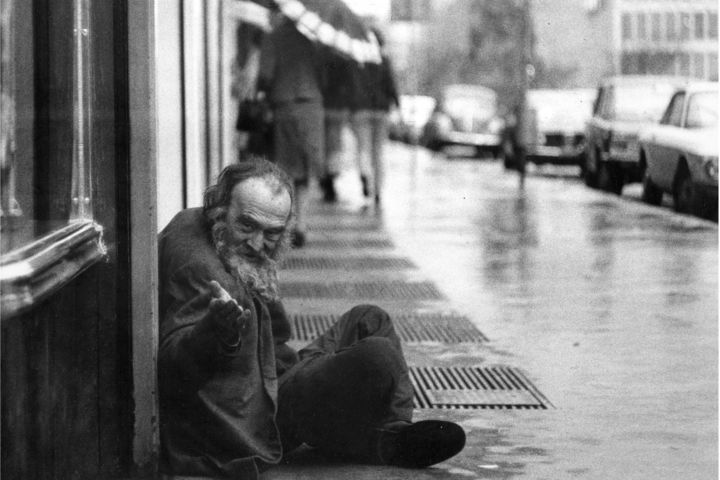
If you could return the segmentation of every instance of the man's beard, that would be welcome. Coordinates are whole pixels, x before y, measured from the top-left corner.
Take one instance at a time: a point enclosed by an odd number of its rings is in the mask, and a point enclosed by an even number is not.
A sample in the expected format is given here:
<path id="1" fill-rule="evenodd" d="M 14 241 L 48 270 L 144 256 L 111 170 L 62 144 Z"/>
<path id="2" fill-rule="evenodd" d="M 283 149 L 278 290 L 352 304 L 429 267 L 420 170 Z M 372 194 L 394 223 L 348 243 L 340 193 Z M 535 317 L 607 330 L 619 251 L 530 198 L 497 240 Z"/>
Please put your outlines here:
<path id="1" fill-rule="evenodd" d="M 232 233 L 227 223 L 222 220 L 216 220 L 212 227 L 212 236 L 216 250 L 223 263 L 236 280 L 240 282 L 266 301 L 277 301 L 279 297 L 279 292 L 277 272 L 277 261 L 263 252 L 259 252 L 252 257 L 243 252 L 243 246 L 234 241 Z"/>

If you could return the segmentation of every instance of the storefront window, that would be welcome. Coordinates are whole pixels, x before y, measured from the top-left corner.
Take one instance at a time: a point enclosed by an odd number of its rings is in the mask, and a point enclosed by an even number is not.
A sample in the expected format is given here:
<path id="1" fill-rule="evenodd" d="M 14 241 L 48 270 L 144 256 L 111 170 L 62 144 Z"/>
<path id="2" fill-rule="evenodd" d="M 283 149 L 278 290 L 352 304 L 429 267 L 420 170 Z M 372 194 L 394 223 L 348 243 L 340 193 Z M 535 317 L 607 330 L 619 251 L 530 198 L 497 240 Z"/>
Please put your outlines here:
<path id="1" fill-rule="evenodd" d="M 90 0 L 59 0 L 51 6 L 62 15 L 53 15 L 31 2 L 20 0 L 0 0 L 0 39 L 1 43 L 0 72 L 0 191 L 0 279 L 2 290 L 2 313 L 7 314 L 29 306 L 67 281 L 104 253 L 100 239 L 101 227 L 93 223 L 91 167 L 93 151 L 92 134 L 92 51 L 90 41 Z"/>

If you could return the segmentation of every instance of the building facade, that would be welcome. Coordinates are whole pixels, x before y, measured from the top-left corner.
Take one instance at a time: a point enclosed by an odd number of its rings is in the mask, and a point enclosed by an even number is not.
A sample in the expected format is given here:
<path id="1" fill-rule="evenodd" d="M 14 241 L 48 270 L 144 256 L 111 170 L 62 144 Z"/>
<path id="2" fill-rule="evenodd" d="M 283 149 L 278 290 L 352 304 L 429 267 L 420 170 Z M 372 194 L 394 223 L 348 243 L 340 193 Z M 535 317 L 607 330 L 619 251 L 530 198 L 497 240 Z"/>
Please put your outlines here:
<path id="1" fill-rule="evenodd" d="M 718 79 L 718 3 L 714 0 L 617 0 L 616 21 L 620 23 L 616 31 L 616 44 L 618 52 L 616 68 L 623 74 L 668 74 L 715 81 Z"/>
<path id="2" fill-rule="evenodd" d="M 589 0 L 581 2 L 576 0 L 537 0 L 532 2 L 533 22 L 538 70 L 538 87 L 592 87 L 604 76 L 622 74 L 651 74 L 672 75 L 709 80 L 718 80 L 718 3 L 713 0 Z"/>

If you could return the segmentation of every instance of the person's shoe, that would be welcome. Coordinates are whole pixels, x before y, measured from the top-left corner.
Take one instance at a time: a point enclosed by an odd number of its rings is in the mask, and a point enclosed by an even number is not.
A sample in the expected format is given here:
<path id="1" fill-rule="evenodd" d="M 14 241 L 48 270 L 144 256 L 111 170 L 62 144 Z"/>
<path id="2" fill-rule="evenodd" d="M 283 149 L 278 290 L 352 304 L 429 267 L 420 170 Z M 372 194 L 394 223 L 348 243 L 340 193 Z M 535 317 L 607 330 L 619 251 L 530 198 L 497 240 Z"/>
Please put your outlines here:
<path id="1" fill-rule="evenodd" d="M 304 246 L 306 242 L 306 237 L 305 233 L 299 230 L 295 230 L 292 235 L 292 246 L 295 248 L 300 248 Z"/>
<path id="2" fill-rule="evenodd" d="M 401 427 L 397 430 L 383 431 L 378 441 L 378 453 L 381 463 L 408 468 L 424 468 L 451 458 L 464 448 L 466 437 L 464 430 L 458 425 L 451 422 L 436 420 L 426 420 Z"/>
<path id="3" fill-rule="evenodd" d="M 320 178 L 319 183 L 321 189 L 323 193 L 323 200 L 328 203 L 333 203 L 337 201 L 337 196 L 336 191 L 334 185 L 334 180 L 332 175 L 326 175 Z"/>
<path id="4" fill-rule="evenodd" d="M 362 175 L 360 176 L 362 187 L 362 193 L 364 197 L 369 197 L 369 189 L 368 180 L 366 176 Z"/>

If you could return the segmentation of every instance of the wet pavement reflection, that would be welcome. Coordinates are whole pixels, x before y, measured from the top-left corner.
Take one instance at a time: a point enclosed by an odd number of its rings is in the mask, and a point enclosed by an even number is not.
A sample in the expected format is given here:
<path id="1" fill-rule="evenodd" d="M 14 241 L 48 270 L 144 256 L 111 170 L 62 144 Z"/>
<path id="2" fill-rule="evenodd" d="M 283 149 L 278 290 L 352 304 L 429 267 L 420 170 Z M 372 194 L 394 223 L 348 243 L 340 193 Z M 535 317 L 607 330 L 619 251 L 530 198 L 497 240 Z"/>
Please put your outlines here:
<path id="1" fill-rule="evenodd" d="M 418 268 L 412 271 L 354 272 L 322 272 L 326 281 L 355 280 L 432 281 L 446 299 L 420 307 L 427 310 L 450 309 L 468 318 L 489 341 L 462 344 L 418 343 L 404 346 L 409 365 L 443 367 L 502 364 L 519 367 L 555 407 L 544 410 L 504 409 L 416 409 L 416 419 L 444 418 L 461 423 L 469 435 L 464 452 L 448 461 L 420 472 L 378 466 L 330 465 L 302 452 L 286 466 L 267 472 L 268 479 L 330 478 L 367 479 L 503 478 L 664 479 L 717 477 L 717 399 L 718 247 L 717 224 L 640 203 L 634 193 L 620 197 L 587 189 L 572 169 L 538 169 L 529 173 L 522 191 L 515 173 L 505 171 L 498 160 L 450 158 L 392 143 L 387 150 L 388 168 L 383 210 L 362 209 L 357 172 L 351 170 L 338 180 L 341 204 L 330 206 L 316 202 L 313 236 L 302 256 L 330 254 L 320 246 L 345 223 L 347 239 L 391 237 L 395 253 L 411 260 Z M 286 305 L 290 309 L 340 311 L 344 301 L 301 299 Z M 292 280 L 308 276 L 307 272 L 288 272 Z"/>
<path id="2" fill-rule="evenodd" d="M 475 412 L 466 424 L 478 426 L 478 442 L 492 443 L 472 450 L 465 468 L 479 478 L 717 478 L 717 224 L 644 205 L 631 198 L 614 196 L 587 189 L 572 171 L 536 172 L 528 177 L 521 192 L 516 177 L 495 160 L 445 158 L 394 146 L 387 189 L 392 195 L 384 211 L 386 224 L 400 246 L 492 342 L 482 358 L 520 365 L 558 408 L 541 412 Z M 497 429 L 497 435 L 487 435 L 483 429 Z"/>

